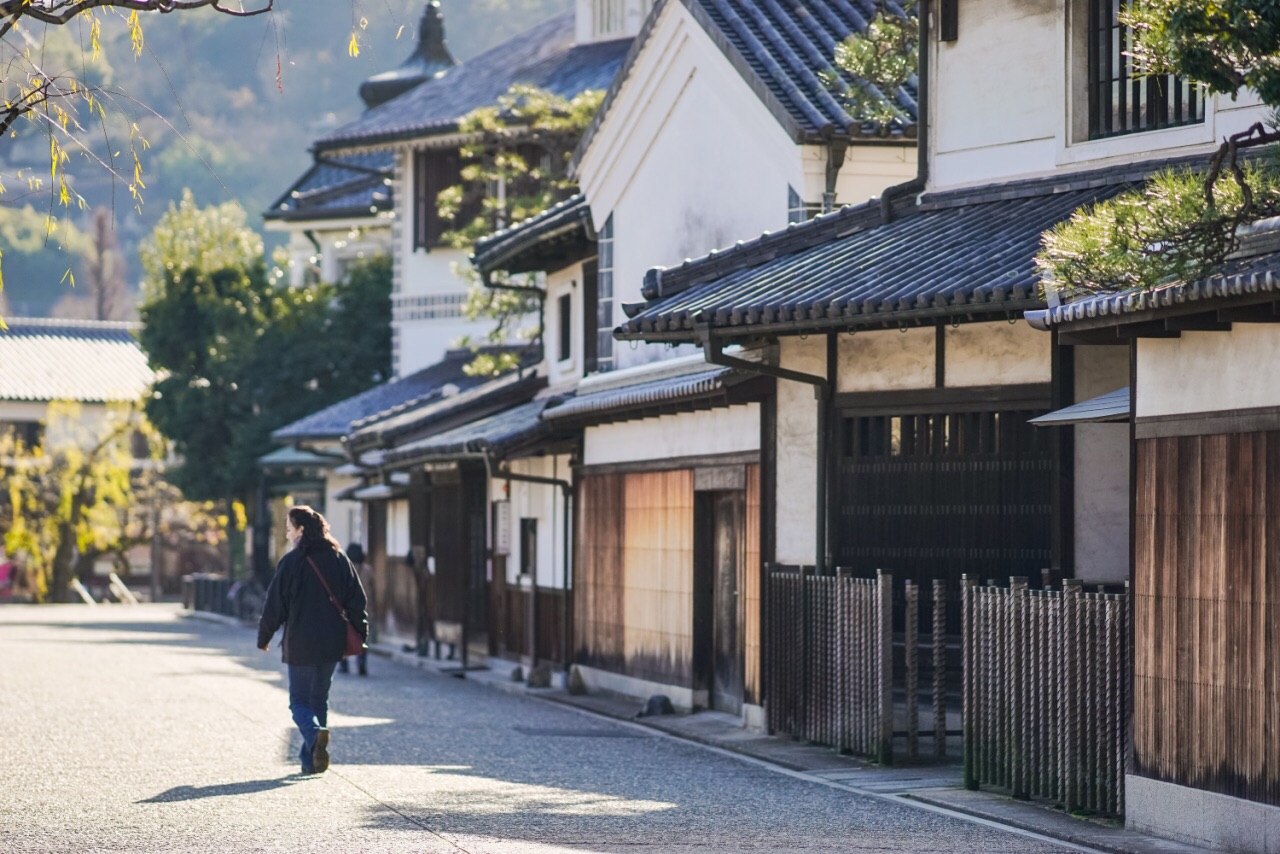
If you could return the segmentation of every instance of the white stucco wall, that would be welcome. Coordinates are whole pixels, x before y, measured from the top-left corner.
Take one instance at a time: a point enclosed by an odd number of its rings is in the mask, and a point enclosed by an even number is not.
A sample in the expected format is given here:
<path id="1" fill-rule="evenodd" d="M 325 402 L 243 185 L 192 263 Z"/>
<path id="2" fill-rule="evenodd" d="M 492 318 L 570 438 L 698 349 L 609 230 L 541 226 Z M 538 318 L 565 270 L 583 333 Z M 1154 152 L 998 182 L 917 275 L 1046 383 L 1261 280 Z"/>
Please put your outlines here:
<path id="1" fill-rule="evenodd" d="M 506 579 L 509 584 L 518 583 L 522 561 L 521 519 L 536 519 L 538 552 L 536 560 L 537 583 L 539 587 L 562 589 L 565 585 L 564 502 L 563 491 L 557 486 L 510 481 L 495 477 L 490 492 L 496 498 L 506 497 L 510 504 L 510 548 L 506 563 Z M 516 473 L 573 481 L 570 457 L 565 455 L 533 457 L 511 461 L 508 467 Z"/>
<path id="2" fill-rule="evenodd" d="M 335 497 L 337 493 L 359 483 L 359 478 L 341 476 L 328 472 L 325 477 L 325 509 L 324 514 L 330 525 L 331 533 L 343 548 L 354 542 L 367 546 L 363 512 L 364 504 L 357 501 L 339 500 Z"/>
<path id="3" fill-rule="evenodd" d="M 668 3 L 577 170 L 581 186 L 590 203 L 597 230 L 613 215 L 615 323 L 622 322 L 621 303 L 639 301 L 644 272 L 655 266 L 669 266 L 787 226 L 788 188 L 793 187 L 807 203 L 821 203 L 826 161 L 825 149 L 797 146 L 681 2 Z M 858 203 L 915 173 L 914 148 L 853 146 L 849 151 L 838 182 L 839 203 Z M 684 348 L 614 346 L 617 368 L 689 352 Z"/>
<path id="4" fill-rule="evenodd" d="M 1227 410 L 1280 406 L 1280 380 L 1272 366 L 1280 363 L 1280 329 L 1268 324 L 1236 324 L 1230 332 L 1185 332 L 1177 339 L 1138 339 L 1136 413 L 1138 417 L 1215 412 Z"/>
<path id="5" fill-rule="evenodd" d="M 387 502 L 385 527 L 386 543 L 386 551 L 389 556 L 403 558 L 409 554 L 411 543 L 409 529 L 410 508 L 408 499 L 395 499 Z"/>
<path id="6" fill-rule="evenodd" d="M 780 380 L 777 384 L 776 409 L 775 549 L 777 562 L 785 564 L 813 564 L 815 560 L 817 425 L 817 403 L 813 385 Z M 782 368 L 819 376 L 826 376 L 826 337 L 815 336 L 807 339 L 781 338 L 779 345 L 779 363 Z"/>
<path id="7" fill-rule="evenodd" d="M 548 274 L 546 283 L 547 295 L 545 310 L 544 356 L 546 361 L 549 381 L 552 385 L 571 381 L 582 376 L 583 364 L 583 270 L 583 264 L 579 263 Z M 560 298 L 569 296 L 571 307 L 570 353 L 567 359 L 560 359 Z"/>
<path id="8" fill-rule="evenodd" d="M 901 332 L 894 330 L 860 332 L 852 336 L 842 334 L 838 340 L 839 365 L 838 363 L 837 392 L 869 392 L 908 389 L 930 388 L 935 385 L 936 335 L 934 328 L 919 328 Z"/>
<path id="9" fill-rule="evenodd" d="M 467 251 L 440 247 L 429 250 L 413 248 L 413 159 L 409 147 L 404 147 L 397 153 L 395 173 L 395 199 L 396 209 L 392 232 L 393 262 L 392 330 L 393 336 L 393 370 L 397 376 L 404 376 L 439 361 L 448 348 L 466 335 L 477 341 L 483 337 L 491 325 L 488 321 L 472 322 L 462 316 L 461 308 L 468 286 L 453 270 L 468 268 Z"/>
<path id="10" fill-rule="evenodd" d="M 993 182 L 1213 149 L 1215 141 L 1267 117 L 1255 99 L 1246 96 L 1234 102 L 1228 97 L 1211 98 L 1203 124 L 1088 141 L 1082 80 L 1087 72 L 1082 36 L 1074 31 L 1083 24 L 1084 0 L 978 0 L 962 9 L 958 40 L 932 44 L 931 188 L 944 188 Z"/>
<path id="11" fill-rule="evenodd" d="M 759 451 L 760 404 L 749 404 L 621 422 L 585 428 L 583 443 L 583 461 L 589 465 L 674 459 L 697 456 Z"/>
<path id="12" fill-rule="evenodd" d="M 1129 578 L 1129 482 L 1130 466 L 1129 425 L 1125 422 L 1042 429 L 1074 429 L 1074 525 L 1075 575 L 1086 583 L 1119 583 Z M 1073 348 L 1075 363 L 1075 400 L 1081 402 L 1129 385 L 1128 347 L 1119 346 L 1077 346 Z"/>
<path id="13" fill-rule="evenodd" d="M 1012 324 L 1002 321 L 962 324 L 956 327 L 947 327 L 944 332 L 945 387 L 956 387 L 1048 383 L 1051 379 L 1052 340 L 1020 320 Z"/>

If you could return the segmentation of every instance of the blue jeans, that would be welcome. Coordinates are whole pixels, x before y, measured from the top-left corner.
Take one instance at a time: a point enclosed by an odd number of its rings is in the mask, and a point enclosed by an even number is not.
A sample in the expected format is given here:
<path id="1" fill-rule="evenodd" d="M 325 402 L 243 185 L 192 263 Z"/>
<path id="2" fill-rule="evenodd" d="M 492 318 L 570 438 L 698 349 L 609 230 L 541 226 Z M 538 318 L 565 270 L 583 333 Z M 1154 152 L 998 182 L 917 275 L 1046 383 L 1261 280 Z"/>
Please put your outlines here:
<path id="1" fill-rule="evenodd" d="M 303 666 L 288 665 L 290 709 L 293 719 L 304 739 L 300 756 L 304 769 L 310 765 L 310 757 L 318 729 L 327 727 L 328 696 L 336 663 Z"/>

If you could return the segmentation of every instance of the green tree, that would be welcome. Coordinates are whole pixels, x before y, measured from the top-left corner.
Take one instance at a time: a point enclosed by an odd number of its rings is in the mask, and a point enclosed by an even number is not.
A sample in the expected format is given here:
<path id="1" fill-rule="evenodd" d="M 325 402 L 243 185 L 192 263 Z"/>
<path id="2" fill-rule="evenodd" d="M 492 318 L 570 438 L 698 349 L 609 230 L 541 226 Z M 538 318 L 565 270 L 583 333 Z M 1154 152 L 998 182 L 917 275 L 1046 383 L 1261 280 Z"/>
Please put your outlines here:
<path id="1" fill-rule="evenodd" d="M 820 73 L 820 79 L 857 121 L 885 127 L 896 121 L 905 122 L 910 118 L 896 100 L 897 94 L 917 72 L 919 59 L 919 31 L 916 0 L 906 0 L 900 3 L 877 2 L 877 12 L 862 32 L 855 32 L 835 47 L 833 67 Z"/>
<path id="2" fill-rule="evenodd" d="M 226 205 L 200 209 L 189 199 L 163 217 L 146 249 L 144 265 L 150 272 L 144 287 L 140 341 L 153 367 L 163 373 L 146 405 L 147 416 L 173 444 L 182 462 L 170 476 L 183 493 L 195 499 L 235 501 L 246 498 L 260 479 L 259 457 L 271 450 L 270 432 L 288 423 L 372 386 L 390 375 L 390 262 L 383 256 L 356 263 L 343 283 L 292 289 L 271 286 L 261 254 L 261 240 L 243 225 L 243 212 Z"/>
<path id="3" fill-rule="evenodd" d="M 130 546 L 149 537 L 149 531 L 128 523 L 137 488 L 153 488 L 148 484 L 154 476 L 138 465 L 134 453 L 140 438 L 151 456 L 158 456 L 162 444 L 136 405 L 109 407 L 101 417 L 86 417 L 80 404 L 66 403 L 51 405 L 43 442 L 35 448 L 26 447 L 11 434 L 0 436 L 0 471 L 8 489 L 1 501 L 8 524 L 3 543 L 7 551 L 19 556 L 34 580 L 36 601 L 69 601 L 71 581 L 78 575 L 85 575 L 101 556 L 114 555 L 119 566 Z"/>
<path id="4" fill-rule="evenodd" d="M 468 137 L 461 149 L 461 182 L 438 193 L 437 209 L 442 219 L 452 225 L 441 238 L 446 244 L 468 250 L 478 238 L 520 222 L 573 195 L 577 186 L 568 173 L 568 164 L 577 143 L 603 100 L 603 91 L 588 89 L 570 100 L 530 85 L 517 84 L 500 96 L 496 104 L 476 109 L 459 121 L 459 131 Z M 518 329 L 519 322 L 538 313 L 538 296 L 528 290 L 510 289 L 506 280 L 494 280 L 488 288 L 472 270 L 454 270 L 470 284 L 463 313 L 471 320 L 488 319 L 494 322 L 486 338 L 489 343 L 505 343 L 518 336 L 533 340 L 541 337 L 541 328 Z M 512 368 L 520 358 L 513 354 L 479 354 L 467 368 L 474 374 L 493 375 Z"/>

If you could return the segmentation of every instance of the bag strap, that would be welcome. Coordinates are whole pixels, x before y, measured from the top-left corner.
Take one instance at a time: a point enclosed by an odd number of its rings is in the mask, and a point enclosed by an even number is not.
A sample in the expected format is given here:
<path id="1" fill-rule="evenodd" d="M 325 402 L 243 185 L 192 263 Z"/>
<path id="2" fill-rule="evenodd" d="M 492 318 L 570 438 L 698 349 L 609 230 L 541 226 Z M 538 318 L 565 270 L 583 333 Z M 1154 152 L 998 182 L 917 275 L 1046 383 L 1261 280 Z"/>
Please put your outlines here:
<path id="1" fill-rule="evenodd" d="M 315 562 L 309 555 L 306 559 L 324 588 L 329 599 L 344 621 L 351 623 L 345 612 L 345 610 L 336 599 Z"/>

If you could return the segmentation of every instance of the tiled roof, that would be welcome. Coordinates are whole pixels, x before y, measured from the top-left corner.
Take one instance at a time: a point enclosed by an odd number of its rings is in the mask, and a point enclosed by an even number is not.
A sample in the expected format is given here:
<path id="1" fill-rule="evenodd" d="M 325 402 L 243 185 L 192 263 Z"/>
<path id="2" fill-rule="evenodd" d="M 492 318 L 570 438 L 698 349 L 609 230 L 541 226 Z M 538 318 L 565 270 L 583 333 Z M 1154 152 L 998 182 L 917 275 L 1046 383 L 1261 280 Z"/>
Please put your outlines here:
<path id="1" fill-rule="evenodd" d="M 1035 327 L 1045 329 L 1054 326 L 1092 321 L 1091 325 L 1114 325 L 1141 321 L 1143 314 L 1163 309 L 1182 308 L 1204 303 L 1206 312 L 1217 307 L 1214 303 L 1230 300 L 1250 301 L 1265 298 L 1280 300 L 1280 253 L 1270 253 L 1229 262 L 1219 275 L 1191 283 L 1177 283 L 1149 290 L 1090 296 L 1051 308 L 1026 312 L 1026 319 Z"/>
<path id="2" fill-rule="evenodd" d="M 394 162 L 394 152 L 387 150 L 336 154 L 329 157 L 322 156 L 263 214 L 266 219 L 303 220 L 370 215 L 379 211 L 392 209 L 392 188 L 390 184 Z"/>
<path id="3" fill-rule="evenodd" d="M 530 400 L 546 385 L 546 380 L 531 373 L 512 372 L 475 386 L 453 396 L 408 402 L 381 412 L 377 416 L 353 422 L 344 440 L 351 451 L 358 452 L 377 447 L 391 448 L 401 441 L 412 441 L 413 437 L 431 430 L 448 429 L 461 419 L 482 416 L 501 408 Z"/>
<path id="4" fill-rule="evenodd" d="M 387 463 L 395 465 L 405 465 L 436 458 L 445 458 L 485 452 L 498 456 L 552 435 L 552 428 L 540 417 L 551 400 L 544 398 L 523 403 L 451 429 L 401 446 L 387 454 Z"/>
<path id="5" fill-rule="evenodd" d="M 134 335 L 141 325 L 133 323 L 22 318 L 7 318 L 8 330 L 0 330 L 0 400 L 23 401 L 133 402 L 139 400 L 150 387 L 155 377 Z"/>
<path id="6" fill-rule="evenodd" d="M 567 11 L 417 86 L 402 95 L 367 111 L 359 118 L 321 138 L 315 145 L 318 150 L 391 142 L 453 131 L 459 118 L 477 108 L 494 104 L 516 82 L 535 85 L 567 98 L 587 90 L 608 88 L 621 64 L 631 39 L 581 45 L 574 45 L 574 14 Z"/>
<path id="7" fill-rule="evenodd" d="M 1130 415 L 1131 397 L 1129 387 L 1124 388 L 1063 408 L 1029 420 L 1030 423 L 1040 427 L 1087 423 L 1101 423 L 1127 421 Z"/>
<path id="8" fill-rule="evenodd" d="M 614 334 L 621 339 L 694 341 L 696 326 L 705 323 L 720 336 L 789 333 L 859 327 L 886 327 L 986 316 L 1008 316 L 1043 306 L 1034 258 L 1040 247 L 1041 234 L 1086 204 L 1113 196 L 1150 173 L 1151 167 L 1130 167 L 984 187 L 922 197 L 916 205 L 906 199 L 898 206 L 898 217 L 883 225 L 876 203 L 847 208 L 667 270 L 650 270 L 644 283 L 645 305 L 626 307 L 631 317 Z"/>
<path id="9" fill-rule="evenodd" d="M 443 360 L 405 377 L 387 382 L 304 417 L 273 432 L 272 437 L 276 442 L 294 442 L 325 439 L 336 440 L 347 434 L 354 423 L 367 419 L 371 422 L 381 413 L 388 413 L 398 407 L 420 405 L 482 385 L 486 380 L 482 377 L 467 376 L 463 369 L 475 355 L 468 349 L 450 350 Z"/>
<path id="10" fill-rule="evenodd" d="M 752 376 L 729 368 L 715 366 L 709 369 L 593 392 L 582 392 L 558 405 L 547 409 L 542 417 L 549 422 L 616 420 L 617 416 L 643 417 L 654 410 L 675 404 L 691 404 L 697 401 L 710 402 L 722 396 L 727 389 Z"/>
<path id="11" fill-rule="evenodd" d="M 838 136 L 864 140 L 914 138 L 917 107 L 915 81 L 890 96 L 909 118 L 884 128 L 855 122 L 841 103 L 840 94 L 869 85 L 832 66 L 836 46 L 853 33 L 864 32 L 876 11 L 876 4 L 867 0 L 658 0 L 600 109 L 578 147 L 575 161 L 581 157 L 625 82 L 633 64 L 668 2 L 681 2 L 796 142 L 812 142 Z M 896 3 L 889 3 L 891 10 L 902 12 Z M 834 82 L 829 86 L 823 81 L 824 75 Z"/>
<path id="12" fill-rule="evenodd" d="M 475 242 L 472 257 L 472 266 L 483 273 L 501 269 L 511 272 L 531 272 L 537 265 L 538 260 L 548 254 L 542 248 L 555 241 L 588 240 L 587 231 L 590 227 L 590 209 L 583 194 L 577 194 L 518 224 L 486 236 Z"/>

